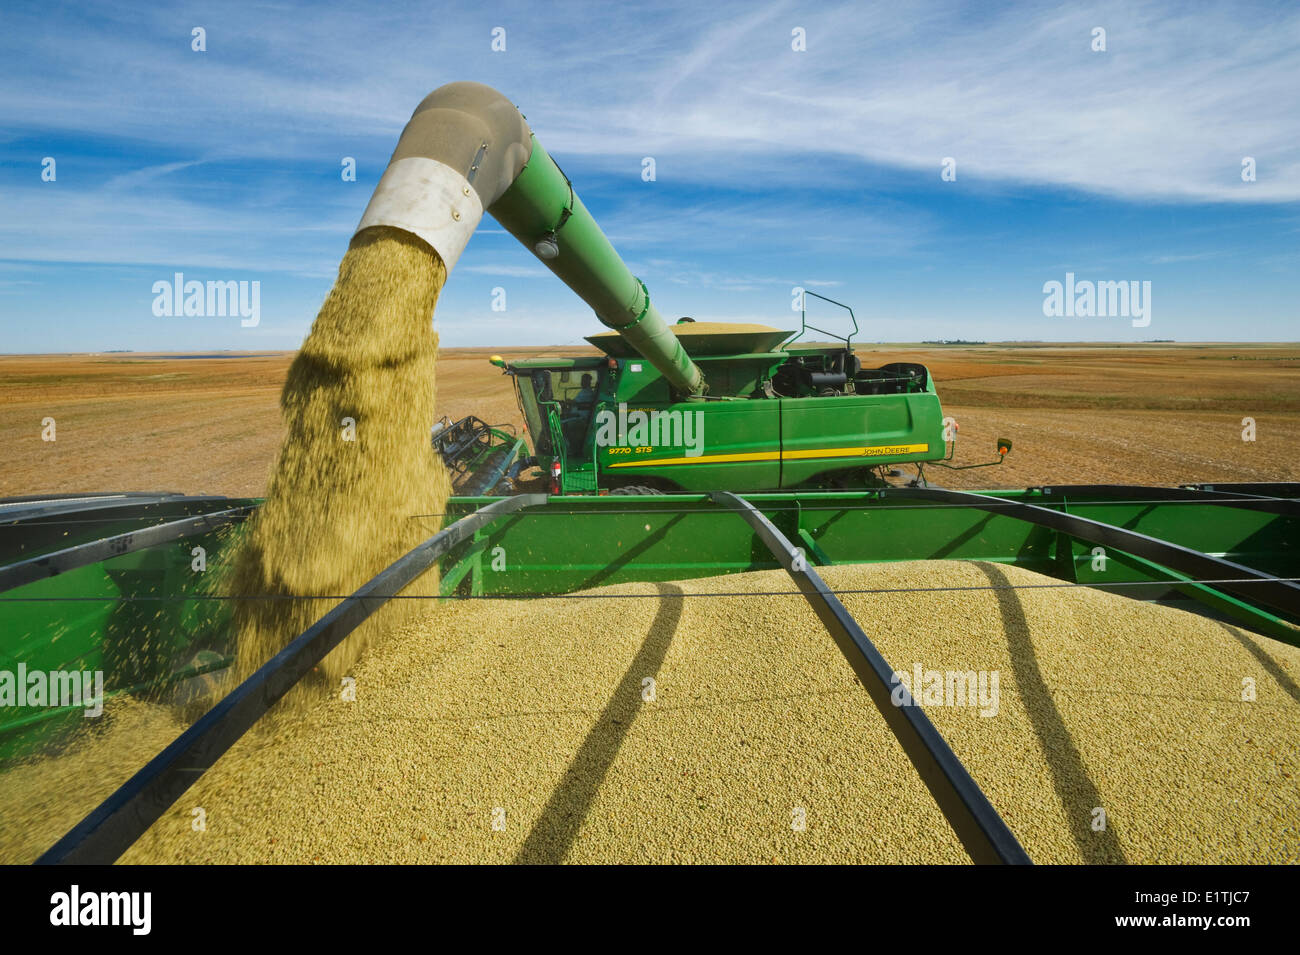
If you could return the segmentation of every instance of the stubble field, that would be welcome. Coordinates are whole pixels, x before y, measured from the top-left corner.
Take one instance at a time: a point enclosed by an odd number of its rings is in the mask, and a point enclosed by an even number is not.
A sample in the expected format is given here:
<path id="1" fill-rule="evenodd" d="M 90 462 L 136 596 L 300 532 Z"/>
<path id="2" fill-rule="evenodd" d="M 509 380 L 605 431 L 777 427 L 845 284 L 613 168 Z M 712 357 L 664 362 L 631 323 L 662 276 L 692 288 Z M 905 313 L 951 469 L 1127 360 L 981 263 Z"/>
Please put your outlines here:
<path id="1" fill-rule="evenodd" d="M 989 460 L 997 437 L 1011 438 L 1015 450 L 999 468 L 959 472 L 930 469 L 931 480 L 944 486 L 1013 488 L 1050 483 L 1134 483 L 1166 485 L 1193 482 L 1300 481 L 1300 345 L 1184 344 L 1102 345 L 999 344 L 980 346 L 858 346 L 865 365 L 918 360 L 932 369 L 946 413 L 959 421 L 958 462 Z M 291 353 L 183 357 L 128 353 L 83 355 L 0 356 L 0 496 L 48 493 L 147 490 L 261 496 L 282 435 L 278 401 Z M 472 413 L 492 423 L 522 425 L 509 380 L 486 360 L 494 349 L 447 349 L 439 356 L 436 411 L 453 419 Z M 553 349 L 503 350 L 507 358 L 562 353 Z M 1243 418 L 1255 421 L 1255 441 L 1243 441 Z M 41 440 L 46 418 L 54 418 L 54 441 Z"/>

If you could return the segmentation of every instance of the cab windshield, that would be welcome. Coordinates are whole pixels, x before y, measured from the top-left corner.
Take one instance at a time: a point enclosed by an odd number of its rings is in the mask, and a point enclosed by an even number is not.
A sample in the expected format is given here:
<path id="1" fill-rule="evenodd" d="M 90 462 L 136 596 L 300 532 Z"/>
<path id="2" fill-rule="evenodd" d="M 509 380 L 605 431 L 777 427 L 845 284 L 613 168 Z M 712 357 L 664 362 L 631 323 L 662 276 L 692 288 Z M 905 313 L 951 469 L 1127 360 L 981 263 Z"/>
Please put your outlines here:
<path id="1" fill-rule="evenodd" d="M 548 416 L 554 414 L 565 440 L 567 455 L 573 456 L 581 453 L 590 429 L 592 415 L 602 380 L 602 371 L 599 367 L 584 368 L 531 369 L 517 373 L 516 379 L 521 407 L 539 454 L 554 454 Z"/>

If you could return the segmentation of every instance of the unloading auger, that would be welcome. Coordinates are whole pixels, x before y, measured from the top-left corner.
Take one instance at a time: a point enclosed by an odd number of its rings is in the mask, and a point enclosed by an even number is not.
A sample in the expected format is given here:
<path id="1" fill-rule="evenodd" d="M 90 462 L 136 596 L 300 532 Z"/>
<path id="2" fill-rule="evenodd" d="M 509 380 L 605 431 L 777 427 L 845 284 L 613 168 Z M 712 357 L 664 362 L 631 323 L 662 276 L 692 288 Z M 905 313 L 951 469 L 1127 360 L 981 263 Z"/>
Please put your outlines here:
<path id="1" fill-rule="evenodd" d="M 629 270 L 580 199 L 568 178 L 537 140 L 520 111 L 497 90 L 474 82 L 453 82 L 434 91 L 420 103 L 405 128 L 356 230 L 385 225 L 408 231 L 433 246 L 451 272 L 486 210 L 594 310 L 601 323 L 617 332 L 682 395 L 702 395 L 707 389 L 704 377 L 650 300 L 648 289 Z"/>

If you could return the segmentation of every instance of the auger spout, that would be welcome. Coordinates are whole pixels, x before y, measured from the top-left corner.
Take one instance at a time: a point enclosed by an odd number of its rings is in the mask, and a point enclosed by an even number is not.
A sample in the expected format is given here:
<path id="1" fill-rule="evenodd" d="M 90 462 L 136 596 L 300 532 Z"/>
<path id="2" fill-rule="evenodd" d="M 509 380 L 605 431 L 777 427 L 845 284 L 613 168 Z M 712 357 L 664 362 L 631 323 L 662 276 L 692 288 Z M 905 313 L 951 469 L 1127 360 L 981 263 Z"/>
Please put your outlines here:
<path id="1" fill-rule="evenodd" d="M 683 396 L 700 396 L 708 390 L 703 376 L 651 302 L 646 286 L 632 274 L 577 195 L 571 183 L 534 136 L 517 108 L 499 92 L 480 83 L 456 82 L 437 89 L 420 103 L 403 132 L 356 231 L 379 225 L 403 229 L 421 238 L 438 252 L 450 272 L 486 210 L 594 310 L 601 323 L 619 333 Z"/>

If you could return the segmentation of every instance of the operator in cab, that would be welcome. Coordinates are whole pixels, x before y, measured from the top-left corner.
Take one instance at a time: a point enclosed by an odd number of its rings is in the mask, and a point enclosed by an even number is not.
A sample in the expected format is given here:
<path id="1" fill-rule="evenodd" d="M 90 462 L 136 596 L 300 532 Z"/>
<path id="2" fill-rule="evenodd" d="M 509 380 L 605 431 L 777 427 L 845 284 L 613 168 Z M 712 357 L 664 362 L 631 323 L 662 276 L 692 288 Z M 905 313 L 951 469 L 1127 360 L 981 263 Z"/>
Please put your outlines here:
<path id="1" fill-rule="evenodd" d="M 574 398 L 573 411 L 575 415 L 588 413 L 596 401 L 596 395 L 593 385 L 592 375 L 588 373 L 581 376 L 581 389 Z"/>
<path id="2" fill-rule="evenodd" d="M 580 379 L 581 388 L 573 398 L 567 413 L 562 420 L 563 429 L 572 454 L 580 453 L 583 440 L 586 436 L 587 426 L 596 398 L 592 374 L 584 373 Z"/>

